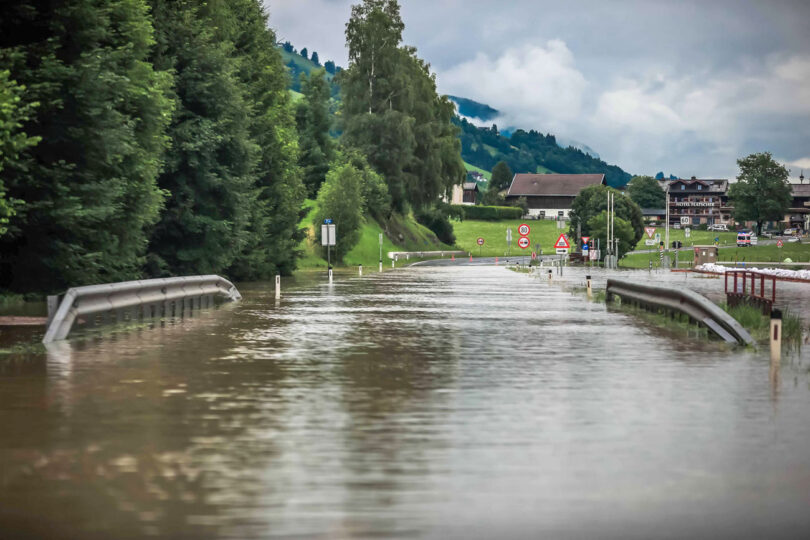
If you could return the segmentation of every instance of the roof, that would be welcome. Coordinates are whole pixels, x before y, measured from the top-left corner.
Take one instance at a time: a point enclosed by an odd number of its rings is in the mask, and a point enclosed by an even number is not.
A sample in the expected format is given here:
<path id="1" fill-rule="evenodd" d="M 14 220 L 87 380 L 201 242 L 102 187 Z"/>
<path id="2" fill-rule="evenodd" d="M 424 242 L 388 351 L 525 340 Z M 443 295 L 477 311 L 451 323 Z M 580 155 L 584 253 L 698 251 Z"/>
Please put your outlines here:
<path id="1" fill-rule="evenodd" d="M 474 182 L 464 182 L 462 188 L 465 190 L 478 190 L 478 184 Z"/>
<path id="2" fill-rule="evenodd" d="M 507 197 L 534 196 L 576 196 L 583 189 L 592 185 L 605 184 L 604 174 L 516 174 L 508 190 Z"/>
<path id="3" fill-rule="evenodd" d="M 692 179 L 680 179 L 667 181 L 664 185 L 672 185 L 678 183 L 684 184 L 686 188 L 684 191 L 698 191 L 696 185 L 701 185 L 707 188 L 699 191 L 720 191 L 724 192 L 728 190 L 728 179 L 698 179 L 693 177 Z"/>
<path id="4" fill-rule="evenodd" d="M 645 216 L 665 216 L 666 214 L 666 209 L 648 208 L 642 208 L 642 214 Z"/>
<path id="5" fill-rule="evenodd" d="M 791 184 L 792 192 L 792 197 L 810 197 L 810 184 Z"/>

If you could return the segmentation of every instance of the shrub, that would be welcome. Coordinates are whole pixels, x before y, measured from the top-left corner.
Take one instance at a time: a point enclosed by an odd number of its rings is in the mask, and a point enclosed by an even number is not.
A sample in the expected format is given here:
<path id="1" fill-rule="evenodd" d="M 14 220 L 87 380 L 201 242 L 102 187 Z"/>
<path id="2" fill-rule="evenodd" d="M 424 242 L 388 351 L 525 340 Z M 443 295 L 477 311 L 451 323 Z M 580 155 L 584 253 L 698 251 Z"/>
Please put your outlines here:
<path id="1" fill-rule="evenodd" d="M 492 220 L 492 221 L 514 219 L 520 219 L 524 214 L 523 209 L 518 207 L 486 206 L 451 205 L 454 210 L 459 209 L 463 214 L 465 219 Z"/>
<path id="2" fill-rule="evenodd" d="M 454 245 L 456 240 L 453 230 L 453 227 L 449 220 L 447 209 L 440 207 L 419 211 L 415 216 L 417 221 L 432 231 L 438 237 L 440 241 L 448 245 Z M 448 207 L 451 205 L 443 205 Z"/>

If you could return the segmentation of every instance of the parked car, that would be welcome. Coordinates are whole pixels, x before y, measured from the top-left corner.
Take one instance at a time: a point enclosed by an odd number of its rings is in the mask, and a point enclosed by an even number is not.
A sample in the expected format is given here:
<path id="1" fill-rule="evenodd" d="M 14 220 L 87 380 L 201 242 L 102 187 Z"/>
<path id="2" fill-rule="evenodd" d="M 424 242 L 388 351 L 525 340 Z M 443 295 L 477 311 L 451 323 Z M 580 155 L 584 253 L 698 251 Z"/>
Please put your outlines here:
<path id="1" fill-rule="evenodd" d="M 783 235 L 786 236 L 795 236 L 797 233 L 797 229 L 790 228 L 783 230 Z"/>
<path id="2" fill-rule="evenodd" d="M 713 231 L 728 231 L 728 229 L 727 225 L 723 224 L 712 224 L 714 225 L 709 225 L 706 230 Z"/>

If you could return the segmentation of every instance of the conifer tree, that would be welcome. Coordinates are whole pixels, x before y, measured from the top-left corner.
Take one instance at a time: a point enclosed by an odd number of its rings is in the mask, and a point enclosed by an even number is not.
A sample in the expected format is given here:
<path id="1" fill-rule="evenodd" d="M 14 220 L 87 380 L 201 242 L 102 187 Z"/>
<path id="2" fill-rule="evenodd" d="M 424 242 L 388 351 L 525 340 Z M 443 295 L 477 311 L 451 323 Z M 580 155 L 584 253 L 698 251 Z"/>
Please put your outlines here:
<path id="1" fill-rule="evenodd" d="M 172 75 L 153 67 L 147 59 L 154 42 L 149 12 L 144 0 L 67 0 L 60 2 L 20 1 L 4 6 L 0 24 L 0 63 L 10 71 L 10 78 L 27 87 L 21 105 L 40 104 L 21 129 L 30 136 L 41 139 L 38 145 L 24 151 L 1 172 L 9 197 L 25 201 L 25 206 L 10 219 L 9 230 L 0 243 L 0 286 L 20 291 L 41 290 L 53 291 L 76 285 L 125 280 L 140 276 L 147 239 L 147 228 L 156 220 L 165 194 L 155 185 L 167 139 L 164 132 L 173 106 L 167 95 Z"/>
<path id="2" fill-rule="evenodd" d="M 314 70 L 308 77 L 302 73 L 301 80 L 301 91 L 304 97 L 298 104 L 297 121 L 300 149 L 299 164 L 302 170 L 304 184 L 310 197 L 314 198 L 321 186 L 329 169 L 329 164 L 334 157 L 333 144 L 329 133 L 331 126 L 331 117 L 329 109 L 330 89 L 323 70 Z"/>

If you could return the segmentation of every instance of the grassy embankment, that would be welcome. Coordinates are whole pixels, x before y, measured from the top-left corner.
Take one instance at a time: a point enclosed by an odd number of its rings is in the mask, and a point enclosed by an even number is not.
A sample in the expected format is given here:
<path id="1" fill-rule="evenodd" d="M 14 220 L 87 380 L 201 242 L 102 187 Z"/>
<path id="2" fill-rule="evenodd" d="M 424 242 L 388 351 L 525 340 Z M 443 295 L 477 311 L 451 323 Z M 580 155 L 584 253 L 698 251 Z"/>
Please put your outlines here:
<path id="1" fill-rule="evenodd" d="M 781 249 L 774 245 L 743 247 L 732 247 L 719 249 L 719 262 L 781 262 L 788 258 L 795 262 L 810 262 L 810 243 L 785 243 Z M 628 255 L 620 261 L 620 266 L 630 268 L 648 268 L 651 260 L 655 268 L 659 263 L 659 257 L 657 253 L 642 253 Z M 684 247 L 679 256 L 679 261 L 682 266 L 693 261 L 692 251 Z"/>
<path id="2" fill-rule="evenodd" d="M 474 257 L 479 257 L 479 247 L 477 243 L 477 238 L 482 237 L 485 243 L 480 250 L 480 256 L 489 257 L 503 257 L 507 251 L 506 234 L 507 227 L 512 229 L 512 242 L 510 256 L 525 255 L 530 255 L 535 248 L 535 244 L 540 243 L 543 254 L 555 253 L 553 246 L 561 233 L 567 233 L 567 229 L 557 229 L 556 222 L 541 220 L 509 220 L 497 221 L 465 220 L 460 222 L 453 222 L 454 231 L 457 245 L 460 249 L 471 252 Z M 529 224 L 531 231 L 529 238 L 532 244 L 525 250 L 518 247 L 517 242 L 519 238 L 518 226 L 523 223 Z"/>
<path id="3" fill-rule="evenodd" d="M 481 173 L 488 182 L 491 178 L 491 172 L 487 170 L 477 167 L 466 162 L 464 162 L 465 167 L 467 171 L 473 171 Z"/>
<path id="4" fill-rule="evenodd" d="M 391 263 L 387 256 L 388 251 L 418 251 L 451 250 L 455 248 L 441 243 L 432 231 L 414 221 L 410 216 L 406 217 L 395 214 L 386 225 L 387 233 L 374 219 L 368 219 L 361 229 L 361 236 L 358 244 L 345 255 L 342 265 L 349 266 L 361 265 L 368 267 L 377 267 L 379 259 L 379 234 L 383 232 L 383 241 L 382 252 L 384 268 L 391 268 Z M 308 199 L 303 206 L 311 210 L 301 223 L 307 230 L 307 236 L 298 247 L 304 253 L 298 264 L 298 268 L 303 270 L 327 267 L 326 256 L 320 245 L 320 224 L 314 224 L 314 201 Z M 408 261 L 398 261 L 397 266 L 408 264 L 418 259 L 412 259 Z M 338 227 L 338 244 L 340 241 L 340 231 Z"/>

